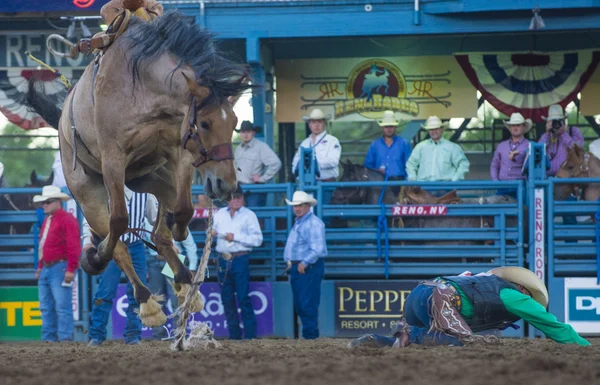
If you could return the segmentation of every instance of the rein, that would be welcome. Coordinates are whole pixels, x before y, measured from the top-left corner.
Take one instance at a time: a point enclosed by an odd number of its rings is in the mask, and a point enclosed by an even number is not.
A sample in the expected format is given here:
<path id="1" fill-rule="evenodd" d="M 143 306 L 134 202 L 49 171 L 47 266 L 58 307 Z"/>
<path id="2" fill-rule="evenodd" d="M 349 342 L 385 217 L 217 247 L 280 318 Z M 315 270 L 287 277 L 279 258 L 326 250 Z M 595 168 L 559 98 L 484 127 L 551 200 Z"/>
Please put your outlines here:
<path id="1" fill-rule="evenodd" d="M 192 164 L 195 168 L 209 161 L 220 161 L 230 159 L 234 159 L 232 144 L 230 143 L 223 143 L 215 145 L 209 150 L 204 147 L 201 141 L 196 123 L 199 108 L 196 105 L 196 96 L 192 96 L 190 103 L 190 108 L 191 112 L 189 120 L 189 129 L 183 136 L 181 140 L 181 147 L 193 153 L 195 161 Z M 196 147 L 189 147 L 190 140 Z"/>
<path id="2" fill-rule="evenodd" d="M 4 198 L 10 205 L 15 211 L 20 212 L 21 210 L 15 205 L 11 199 L 9 194 L 4 194 L 3 196 Z"/>

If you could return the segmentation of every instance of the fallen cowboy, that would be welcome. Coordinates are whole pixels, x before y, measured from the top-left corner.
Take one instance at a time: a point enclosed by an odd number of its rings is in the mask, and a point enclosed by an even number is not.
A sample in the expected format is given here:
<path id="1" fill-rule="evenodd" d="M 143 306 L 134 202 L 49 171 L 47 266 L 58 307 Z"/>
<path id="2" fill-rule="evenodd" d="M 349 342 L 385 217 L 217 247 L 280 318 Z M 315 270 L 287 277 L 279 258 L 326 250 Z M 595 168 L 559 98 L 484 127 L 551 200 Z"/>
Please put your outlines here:
<path id="1" fill-rule="evenodd" d="M 549 338 L 559 343 L 585 346 L 592 345 L 583 338 L 568 324 L 559 322 L 556 317 L 546 310 L 548 303 L 548 291 L 542 281 L 530 270 L 519 267 L 501 267 L 473 276 L 467 272 L 457 276 L 439 277 L 433 280 L 421 282 L 407 297 L 404 307 L 404 317 L 392 327 L 392 336 L 368 334 L 355 339 L 348 344 L 348 348 L 366 347 L 388 347 L 401 348 L 412 344 L 461 346 L 474 343 L 491 343 L 499 340 L 493 335 L 478 335 L 474 333 L 496 329 L 503 330 L 508 327 L 519 328 L 514 323 L 522 319 L 540 330 Z"/>

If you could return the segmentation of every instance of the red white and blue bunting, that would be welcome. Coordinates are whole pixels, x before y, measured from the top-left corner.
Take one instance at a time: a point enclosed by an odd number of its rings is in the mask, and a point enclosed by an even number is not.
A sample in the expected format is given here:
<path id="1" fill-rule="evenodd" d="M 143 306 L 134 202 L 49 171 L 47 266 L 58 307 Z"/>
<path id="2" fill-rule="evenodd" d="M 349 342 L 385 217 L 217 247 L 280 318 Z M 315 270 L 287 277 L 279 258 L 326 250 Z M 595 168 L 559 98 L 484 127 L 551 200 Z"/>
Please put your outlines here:
<path id="1" fill-rule="evenodd" d="M 67 94 L 66 88 L 57 76 L 50 71 L 46 70 L 39 70 L 15 68 L 16 69 L 0 70 L 0 110 L 10 122 L 26 130 L 35 129 L 49 125 L 36 113 L 30 110 L 25 102 L 28 89 L 28 80 L 35 75 L 40 81 L 44 82 L 45 92 L 56 100 L 57 105 L 61 106 Z M 63 73 L 74 85 L 81 75 L 83 70 L 64 69 Z"/>
<path id="2" fill-rule="evenodd" d="M 488 102 L 501 112 L 508 116 L 512 113 L 519 112 L 535 121 L 542 121 L 541 117 L 546 115 L 548 106 L 555 104 L 560 104 L 564 107 L 576 98 L 596 69 L 600 60 L 600 51 L 573 51 L 571 52 L 533 53 L 481 53 L 459 54 L 455 55 L 466 76 Z"/>

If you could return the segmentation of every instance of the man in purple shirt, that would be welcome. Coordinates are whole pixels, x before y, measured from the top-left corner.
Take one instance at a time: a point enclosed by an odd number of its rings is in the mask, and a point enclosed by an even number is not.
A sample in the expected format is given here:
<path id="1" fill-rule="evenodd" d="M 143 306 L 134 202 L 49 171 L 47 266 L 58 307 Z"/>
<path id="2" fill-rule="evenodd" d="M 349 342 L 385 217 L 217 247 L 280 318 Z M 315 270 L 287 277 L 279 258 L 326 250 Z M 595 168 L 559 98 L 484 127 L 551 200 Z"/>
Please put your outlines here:
<path id="1" fill-rule="evenodd" d="M 567 149 L 575 144 L 584 149 L 584 139 L 582 133 L 578 128 L 573 126 L 567 127 L 566 121 L 567 115 L 563 112 L 563 108 L 559 105 L 550 105 L 548 112 L 548 117 L 542 117 L 546 122 L 546 133 L 540 138 L 539 143 L 545 143 L 547 156 L 551 163 L 551 167 L 546 174 L 549 176 L 555 176 L 562 164 L 566 160 L 568 152 Z"/>
<path id="2" fill-rule="evenodd" d="M 546 133 L 540 138 L 539 143 L 546 143 L 546 155 L 550 161 L 551 167 L 546 174 L 549 176 L 555 176 L 562 164 L 567 158 L 569 148 L 576 144 L 580 147 L 584 149 L 584 139 L 580 130 L 576 127 L 572 126 L 567 128 L 567 116 L 560 105 L 550 105 L 548 112 L 548 117 L 542 117 L 546 122 Z M 577 224 L 576 216 L 563 216 L 563 225 L 573 225 Z M 571 194 L 566 200 L 575 202 L 578 198 Z M 576 241 L 566 241 L 569 243 L 576 243 Z"/>
<path id="3" fill-rule="evenodd" d="M 496 148 L 490 168 L 490 173 L 492 180 L 497 181 L 526 179 L 522 172 L 523 165 L 529 148 L 529 141 L 525 138 L 525 134 L 532 128 L 532 121 L 523 117 L 520 113 L 513 113 L 509 121 L 505 121 L 504 124 L 511 134 L 511 138 L 500 143 Z M 498 195 L 508 195 L 516 198 L 516 191 L 511 189 L 502 189 L 497 192 Z"/>

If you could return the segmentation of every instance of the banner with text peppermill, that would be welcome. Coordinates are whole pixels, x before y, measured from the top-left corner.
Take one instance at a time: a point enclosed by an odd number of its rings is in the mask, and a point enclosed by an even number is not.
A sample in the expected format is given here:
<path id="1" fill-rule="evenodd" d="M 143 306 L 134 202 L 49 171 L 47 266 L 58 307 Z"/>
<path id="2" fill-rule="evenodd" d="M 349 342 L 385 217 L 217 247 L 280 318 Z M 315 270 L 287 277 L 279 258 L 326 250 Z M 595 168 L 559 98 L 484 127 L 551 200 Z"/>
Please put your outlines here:
<path id="1" fill-rule="evenodd" d="M 298 122 L 311 108 L 320 108 L 326 114 L 330 114 L 335 120 L 354 121 L 381 119 L 385 110 L 394 110 L 398 118 L 403 120 L 424 119 L 434 114 L 441 118 L 464 117 L 472 117 L 477 115 L 477 103 L 476 90 L 469 81 L 453 56 L 422 56 L 420 57 L 401 57 L 322 59 L 276 60 L 277 89 L 277 107 L 276 116 L 278 122 Z"/>
<path id="2" fill-rule="evenodd" d="M 336 281 L 334 285 L 335 297 L 334 301 L 335 309 L 334 315 L 335 321 L 335 337 L 356 337 L 366 333 L 376 333 L 388 335 L 393 324 L 400 319 L 404 312 L 404 304 L 411 291 L 418 285 L 419 281 Z"/>

